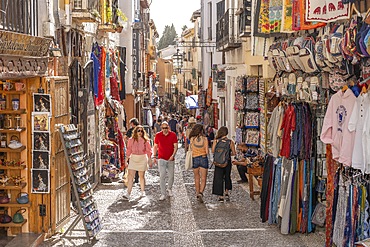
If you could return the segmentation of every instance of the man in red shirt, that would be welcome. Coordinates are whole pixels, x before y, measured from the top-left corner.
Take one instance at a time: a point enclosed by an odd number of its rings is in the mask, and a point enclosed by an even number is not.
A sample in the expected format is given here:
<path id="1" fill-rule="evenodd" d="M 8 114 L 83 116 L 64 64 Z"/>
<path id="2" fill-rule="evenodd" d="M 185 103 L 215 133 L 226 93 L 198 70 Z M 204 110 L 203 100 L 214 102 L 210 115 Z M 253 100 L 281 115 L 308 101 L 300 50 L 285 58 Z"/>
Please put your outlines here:
<path id="1" fill-rule="evenodd" d="M 161 125 L 162 131 L 158 132 L 155 136 L 153 149 L 154 159 L 154 163 L 157 163 L 158 158 L 158 167 L 160 175 L 160 183 L 161 195 L 159 199 L 161 201 L 166 199 L 166 170 L 168 170 L 168 187 L 167 191 L 169 196 L 172 197 L 172 188 L 174 181 L 174 169 L 175 161 L 174 163 L 176 153 L 178 148 L 178 142 L 176 134 L 170 130 L 167 122 L 163 121 Z"/>

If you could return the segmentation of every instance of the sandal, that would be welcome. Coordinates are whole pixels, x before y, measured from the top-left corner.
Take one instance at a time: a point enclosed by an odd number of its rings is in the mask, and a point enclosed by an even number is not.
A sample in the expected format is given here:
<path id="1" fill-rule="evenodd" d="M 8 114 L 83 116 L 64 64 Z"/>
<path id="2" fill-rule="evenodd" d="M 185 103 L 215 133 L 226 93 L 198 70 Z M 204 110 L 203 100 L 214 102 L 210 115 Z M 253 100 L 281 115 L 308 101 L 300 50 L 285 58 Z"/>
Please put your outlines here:
<path id="1" fill-rule="evenodd" d="M 225 196 L 224 196 L 226 201 L 230 201 L 230 199 L 229 194 L 225 194 Z"/>
<path id="2" fill-rule="evenodd" d="M 203 200 L 203 194 L 201 193 L 200 192 L 197 196 L 198 201 L 201 203 L 205 202 Z"/>
<path id="3" fill-rule="evenodd" d="M 223 197 L 219 197 L 218 200 L 220 202 L 224 202 L 224 198 Z"/>

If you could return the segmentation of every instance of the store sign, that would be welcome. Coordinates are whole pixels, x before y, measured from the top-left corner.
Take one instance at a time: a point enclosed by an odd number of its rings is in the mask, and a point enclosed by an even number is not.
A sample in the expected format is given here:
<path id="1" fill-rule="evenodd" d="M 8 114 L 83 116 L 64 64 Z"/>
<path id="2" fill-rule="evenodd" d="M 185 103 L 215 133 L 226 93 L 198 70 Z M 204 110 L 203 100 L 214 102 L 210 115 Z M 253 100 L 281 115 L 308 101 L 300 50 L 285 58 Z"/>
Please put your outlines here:
<path id="1" fill-rule="evenodd" d="M 133 82 L 133 86 L 136 90 L 139 86 L 139 82 L 140 78 L 138 78 L 138 72 L 140 71 L 139 62 L 139 30 L 135 29 L 133 31 L 133 37 L 132 64 L 133 73 L 132 76 Z"/>
<path id="2" fill-rule="evenodd" d="M 0 54 L 7 55 L 27 56 L 38 57 L 46 57 L 52 40 L 47 38 L 32 36 L 23 34 L 4 31 L 0 31 Z"/>
<path id="3" fill-rule="evenodd" d="M 9 79 L 22 77 L 45 76 L 47 75 L 48 63 L 48 57 L 40 58 L 13 57 L 12 56 L 0 55 L 0 78 L 1 80 L 5 79 Z"/>

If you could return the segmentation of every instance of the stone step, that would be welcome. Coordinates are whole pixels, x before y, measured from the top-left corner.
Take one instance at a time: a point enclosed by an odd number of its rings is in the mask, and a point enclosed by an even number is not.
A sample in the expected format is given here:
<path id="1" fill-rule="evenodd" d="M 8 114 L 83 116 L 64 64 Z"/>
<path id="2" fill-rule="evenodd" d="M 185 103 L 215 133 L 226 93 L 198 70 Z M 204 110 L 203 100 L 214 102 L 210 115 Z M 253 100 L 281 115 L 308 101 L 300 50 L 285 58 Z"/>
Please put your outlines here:
<path id="1" fill-rule="evenodd" d="M 38 246 L 43 242 L 44 238 L 43 234 L 27 233 L 21 233 L 14 237 L 5 247 L 19 247 L 21 246 L 36 247 Z"/>

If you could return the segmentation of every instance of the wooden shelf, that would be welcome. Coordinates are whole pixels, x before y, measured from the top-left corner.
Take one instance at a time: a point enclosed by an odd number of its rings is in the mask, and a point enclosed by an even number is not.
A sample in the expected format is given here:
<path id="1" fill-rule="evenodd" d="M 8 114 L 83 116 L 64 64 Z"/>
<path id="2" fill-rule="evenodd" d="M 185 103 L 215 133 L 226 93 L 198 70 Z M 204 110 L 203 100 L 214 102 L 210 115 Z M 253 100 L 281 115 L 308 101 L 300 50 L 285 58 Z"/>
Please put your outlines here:
<path id="1" fill-rule="evenodd" d="M 0 227 L 22 227 L 27 221 L 27 219 L 26 219 L 21 223 L 14 223 L 12 222 L 4 224 L 0 224 Z"/>
<path id="2" fill-rule="evenodd" d="M 0 152 L 20 152 L 26 149 L 26 147 L 24 146 L 21 147 L 17 149 L 5 148 L 0 148 Z"/>
<path id="3" fill-rule="evenodd" d="M 0 133 L 18 133 L 22 132 L 26 130 L 26 128 L 22 127 L 23 128 L 15 129 L 16 128 L 8 129 L 0 129 Z"/>
<path id="4" fill-rule="evenodd" d="M 13 95 L 25 94 L 27 92 L 24 90 L 17 91 L 15 90 L 8 91 L 0 90 L 0 94 L 4 94 Z"/>
<path id="5" fill-rule="evenodd" d="M 17 189 L 21 189 L 25 187 L 26 185 L 26 183 L 24 182 L 20 182 L 22 183 L 18 186 L 14 185 L 13 183 L 9 183 L 6 185 L 5 186 L 1 185 L 0 186 L 0 190 L 6 190 Z"/>
<path id="6" fill-rule="evenodd" d="M 22 170 L 26 168 L 26 165 L 14 166 L 4 166 L 0 165 L 0 170 Z"/>
<path id="7" fill-rule="evenodd" d="M 31 205 L 31 203 L 24 204 L 20 204 L 16 202 L 9 202 L 11 203 L 4 204 L 0 204 L 0 207 L 9 207 L 7 208 L 12 207 L 17 207 L 15 208 L 20 207 L 18 208 L 23 207 L 30 207 Z"/>
<path id="8" fill-rule="evenodd" d="M 4 110 L 0 110 L 0 114 L 24 114 L 26 113 L 26 109 L 13 110 L 11 109 L 8 109 Z"/>

